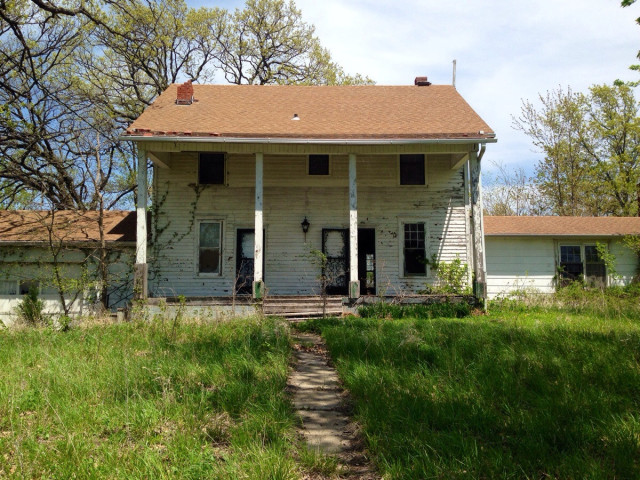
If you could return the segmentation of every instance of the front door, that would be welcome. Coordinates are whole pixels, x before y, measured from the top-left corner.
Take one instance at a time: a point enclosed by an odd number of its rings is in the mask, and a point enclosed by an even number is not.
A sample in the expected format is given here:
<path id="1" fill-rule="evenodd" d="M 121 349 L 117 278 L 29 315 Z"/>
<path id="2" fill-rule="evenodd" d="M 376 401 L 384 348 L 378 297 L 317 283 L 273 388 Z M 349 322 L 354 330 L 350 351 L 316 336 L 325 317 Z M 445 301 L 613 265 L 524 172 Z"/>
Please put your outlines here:
<path id="1" fill-rule="evenodd" d="M 360 295 L 376 295 L 376 289 L 375 253 L 375 229 L 371 228 L 360 228 L 358 231 L 358 276 L 360 283 Z"/>
<path id="2" fill-rule="evenodd" d="M 349 250 L 348 235 L 349 231 L 346 229 L 322 229 L 322 250 L 326 258 L 326 263 L 322 273 L 326 282 L 326 293 L 329 295 L 348 295 L 349 265 Z"/>
<path id="3" fill-rule="evenodd" d="M 254 277 L 254 246 L 255 236 L 254 229 L 237 229 L 236 261 L 236 294 L 252 294 L 252 284 Z"/>

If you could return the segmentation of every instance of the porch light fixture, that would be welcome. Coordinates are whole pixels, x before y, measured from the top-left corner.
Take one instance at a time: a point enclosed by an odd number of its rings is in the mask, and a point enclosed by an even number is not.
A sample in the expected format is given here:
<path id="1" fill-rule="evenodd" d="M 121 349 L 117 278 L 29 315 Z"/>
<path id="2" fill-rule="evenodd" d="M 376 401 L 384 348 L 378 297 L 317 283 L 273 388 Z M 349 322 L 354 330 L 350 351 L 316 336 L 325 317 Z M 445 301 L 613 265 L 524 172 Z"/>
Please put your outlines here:
<path id="1" fill-rule="evenodd" d="M 305 235 L 308 232 L 310 224 L 306 217 L 306 215 L 304 219 L 301 223 L 302 230 Z"/>
<path id="2" fill-rule="evenodd" d="M 300 118 L 297 113 L 294 113 L 292 118 L 291 119 L 291 120 L 298 121 L 300 120 Z"/>

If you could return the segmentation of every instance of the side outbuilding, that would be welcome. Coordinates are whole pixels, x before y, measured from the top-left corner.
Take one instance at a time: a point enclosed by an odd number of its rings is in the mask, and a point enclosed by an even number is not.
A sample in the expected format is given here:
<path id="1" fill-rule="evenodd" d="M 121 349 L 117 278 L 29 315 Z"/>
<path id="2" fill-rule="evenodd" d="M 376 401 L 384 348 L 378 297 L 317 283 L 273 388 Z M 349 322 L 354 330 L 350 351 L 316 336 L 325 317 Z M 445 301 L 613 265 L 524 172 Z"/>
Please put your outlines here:
<path id="1" fill-rule="evenodd" d="M 517 216 L 485 216 L 485 233 L 488 297 L 493 298 L 524 290 L 533 293 L 553 293 L 560 282 L 581 278 L 591 284 L 608 286 L 629 284 L 638 274 L 638 258 L 634 251 L 625 245 L 625 236 L 640 235 L 640 217 L 573 217 L 551 216 L 533 217 Z M 606 251 L 615 257 L 615 272 L 609 270 L 598 252 L 598 243 L 606 247 Z"/>
<path id="2" fill-rule="evenodd" d="M 35 288 L 44 307 L 44 313 L 54 317 L 66 313 L 73 316 L 90 314 L 101 302 L 101 296 L 106 295 L 105 304 L 111 309 L 125 305 L 132 298 L 132 266 L 135 253 L 135 212 L 119 211 L 104 211 L 102 234 L 100 235 L 99 212 L 21 210 L 17 211 L 0 211 L 0 323 L 8 325 L 16 320 L 16 309 L 26 294 Z M 106 269 L 107 284 L 103 286 L 100 264 L 103 258 Z"/>

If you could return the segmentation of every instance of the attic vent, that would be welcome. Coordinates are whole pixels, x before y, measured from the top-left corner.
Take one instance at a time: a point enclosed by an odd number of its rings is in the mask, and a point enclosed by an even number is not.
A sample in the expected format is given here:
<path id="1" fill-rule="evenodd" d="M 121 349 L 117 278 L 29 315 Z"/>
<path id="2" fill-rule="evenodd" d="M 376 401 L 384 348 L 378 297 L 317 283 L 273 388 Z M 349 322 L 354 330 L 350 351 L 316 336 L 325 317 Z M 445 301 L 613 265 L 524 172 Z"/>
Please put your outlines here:
<path id="1" fill-rule="evenodd" d="M 191 105 L 193 102 L 193 94 L 194 92 L 192 82 L 193 81 L 189 80 L 178 86 L 177 90 L 177 94 L 176 105 Z"/>
<path id="2" fill-rule="evenodd" d="M 421 76 L 423 77 L 416 77 L 414 82 L 416 86 L 427 86 L 431 85 L 431 82 L 429 82 L 427 77 L 425 76 Z"/>

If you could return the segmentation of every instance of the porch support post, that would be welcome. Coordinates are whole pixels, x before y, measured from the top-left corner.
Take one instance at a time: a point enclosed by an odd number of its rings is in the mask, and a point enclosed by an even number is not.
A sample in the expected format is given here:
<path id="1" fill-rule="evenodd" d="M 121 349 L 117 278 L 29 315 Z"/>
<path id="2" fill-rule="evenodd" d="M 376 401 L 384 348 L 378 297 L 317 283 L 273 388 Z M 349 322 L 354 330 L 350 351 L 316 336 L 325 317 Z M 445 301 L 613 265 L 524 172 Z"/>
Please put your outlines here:
<path id="1" fill-rule="evenodd" d="M 137 176 L 136 233 L 136 261 L 134 269 L 134 297 L 137 299 L 146 299 L 148 296 L 148 276 L 147 253 L 147 228 L 146 217 L 148 189 L 147 186 L 147 153 L 145 149 L 138 147 L 138 154 Z"/>
<path id="2" fill-rule="evenodd" d="M 349 156 L 349 196 L 350 218 L 350 226 L 349 230 L 350 236 L 350 271 L 349 298 L 356 299 L 360 296 L 360 286 L 358 278 L 358 229 L 357 198 L 356 154 L 351 153 Z"/>
<path id="3" fill-rule="evenodd" d="M 254 237 L 254 279 L 252 289 L 254 299 L 262 299 L 264 295 L 263 268 L 263 257 L 264 253 L 263 242 L 263 163 L 264 154 L 261 152 L 256 154 L 255 175 L 255 214 Z"/>
<path id="4" fill-rule="evenodd" d="M 473 243 L 473 251 L 474 277 L 473 292 L 476 297 L 486 300 L 487 295 L 485 249 L 482 204 L 481 175 L 481 166 L 480 162 L 482 154 L 479 158 L 477 151 L 470 152 L 471 186 L 472 229 Z"/>

